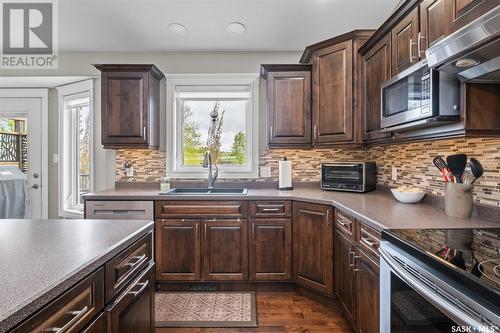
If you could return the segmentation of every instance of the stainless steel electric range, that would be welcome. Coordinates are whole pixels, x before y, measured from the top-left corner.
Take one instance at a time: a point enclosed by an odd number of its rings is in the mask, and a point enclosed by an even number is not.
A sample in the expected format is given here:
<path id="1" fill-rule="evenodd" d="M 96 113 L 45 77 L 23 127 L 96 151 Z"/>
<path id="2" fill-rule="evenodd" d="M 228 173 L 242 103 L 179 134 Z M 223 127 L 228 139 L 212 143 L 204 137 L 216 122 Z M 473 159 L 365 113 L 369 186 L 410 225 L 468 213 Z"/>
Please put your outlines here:
<path id="1" fill-rule="evenodd" d="M 382 240 L 380 248 L 381 262 L 380 284 L 381 312 L 380 332 L 388 333 L 415 332 L 500 332 L 500 228 L 493 229 L 450 229 L 388 230 L 382 232 Z"/>

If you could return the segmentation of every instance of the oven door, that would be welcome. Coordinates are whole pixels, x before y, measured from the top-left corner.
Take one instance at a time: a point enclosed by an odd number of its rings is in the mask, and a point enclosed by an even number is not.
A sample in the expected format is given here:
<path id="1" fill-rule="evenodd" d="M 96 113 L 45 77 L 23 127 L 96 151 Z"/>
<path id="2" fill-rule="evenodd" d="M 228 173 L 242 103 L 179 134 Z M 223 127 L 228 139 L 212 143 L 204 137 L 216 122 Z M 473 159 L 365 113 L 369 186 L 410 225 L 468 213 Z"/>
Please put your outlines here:
<path id="1" fill-rule="evenodd" d="M 416 260 L 407 258 L 408 262 L 403 263 L 405 257 L 398 252 L 393 251 L 392 247 L 385 242 L 381 242 L 380 251 L 381 258 L 380 263 L 380 332 L 388 333 L 417 332 L 433 333 L 438 332 L 497 332 L 497 327 L 484 324 L 475 316 L 479 313 L 462 305 L 462 308 L 455 303 L 460 296 L 451 294 L 435 284 L 431 277 L 416 264 Z M 411 267 L 406 264 L 411 262 Z"/>

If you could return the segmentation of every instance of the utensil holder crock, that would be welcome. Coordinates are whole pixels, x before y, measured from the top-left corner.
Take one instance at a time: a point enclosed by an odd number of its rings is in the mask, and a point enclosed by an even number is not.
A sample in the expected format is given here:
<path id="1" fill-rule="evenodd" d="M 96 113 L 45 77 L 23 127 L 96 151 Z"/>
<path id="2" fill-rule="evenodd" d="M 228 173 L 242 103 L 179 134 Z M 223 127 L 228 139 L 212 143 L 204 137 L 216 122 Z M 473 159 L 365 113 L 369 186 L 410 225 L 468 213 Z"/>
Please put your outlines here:
<path id="1" fill-rule="evenodd" d="M 473 184 L 466 184 L 446 182 L 445 186 L 445 211 L 447 215 L 451 217 L 462 218 L 469 218 L 471 214 L 473 201 L 472 194 Z"/>

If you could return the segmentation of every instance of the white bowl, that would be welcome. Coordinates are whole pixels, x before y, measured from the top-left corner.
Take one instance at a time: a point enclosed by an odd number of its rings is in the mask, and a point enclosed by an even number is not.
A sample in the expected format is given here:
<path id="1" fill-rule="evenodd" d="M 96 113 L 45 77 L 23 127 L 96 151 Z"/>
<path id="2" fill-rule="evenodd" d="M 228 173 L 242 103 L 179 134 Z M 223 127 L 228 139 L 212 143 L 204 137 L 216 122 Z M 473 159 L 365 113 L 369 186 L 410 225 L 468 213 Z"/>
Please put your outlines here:
<path id="1" fill-rule="evenodd" d="M 401 202 L 404 203 L 417 203 L 421 201 L 425 195 L 426 194 L 424 191 L 418 192 L 402 192 L 398 191 L 395 189 L 391 189 L 391 191 L 396 199 Z"/>

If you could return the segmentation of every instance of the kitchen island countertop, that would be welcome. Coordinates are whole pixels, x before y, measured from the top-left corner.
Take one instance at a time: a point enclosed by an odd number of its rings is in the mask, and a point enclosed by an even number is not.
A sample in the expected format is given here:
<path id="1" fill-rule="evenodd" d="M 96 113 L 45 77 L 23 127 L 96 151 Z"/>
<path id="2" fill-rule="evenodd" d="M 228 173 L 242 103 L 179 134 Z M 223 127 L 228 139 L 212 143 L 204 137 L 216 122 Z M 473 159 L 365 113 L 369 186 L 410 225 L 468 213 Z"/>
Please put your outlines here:
<path id="1" fill-rule="evenodd" d="M 5 332 L 47 304 L 69 288 L 101 266 L 124 249 L 151 231 L 153 227 L 153 221 L 69 220 L 0 220 L 0 332 Z"/>

